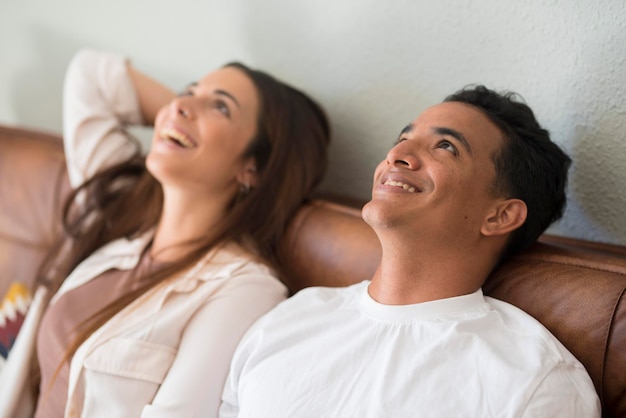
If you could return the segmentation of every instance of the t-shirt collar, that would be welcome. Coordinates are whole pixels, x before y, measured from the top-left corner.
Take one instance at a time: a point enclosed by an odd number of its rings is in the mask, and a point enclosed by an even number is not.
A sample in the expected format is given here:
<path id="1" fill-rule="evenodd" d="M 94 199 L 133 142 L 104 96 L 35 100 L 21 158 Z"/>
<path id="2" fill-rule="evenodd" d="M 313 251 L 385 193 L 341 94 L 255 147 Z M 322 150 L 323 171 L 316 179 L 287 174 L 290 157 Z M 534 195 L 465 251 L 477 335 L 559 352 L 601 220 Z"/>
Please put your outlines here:
<path id="1" fill-rule="evenodd" d="M 408 305 L 387 305 L 377 302 L 370 296 L 368 291 L 369 285 L 362 287 L 362 291 L 360 301 L 360 310 L 365 314 L 376 319 L 392 321 L 406 321 L 436 319 L 443 319 L 443 317 L 465 315 L 473 313 L 485 312 L 489 310 L 489 304 L 485 299 L 481 288 L 470 294 L 414 304 Z"/>

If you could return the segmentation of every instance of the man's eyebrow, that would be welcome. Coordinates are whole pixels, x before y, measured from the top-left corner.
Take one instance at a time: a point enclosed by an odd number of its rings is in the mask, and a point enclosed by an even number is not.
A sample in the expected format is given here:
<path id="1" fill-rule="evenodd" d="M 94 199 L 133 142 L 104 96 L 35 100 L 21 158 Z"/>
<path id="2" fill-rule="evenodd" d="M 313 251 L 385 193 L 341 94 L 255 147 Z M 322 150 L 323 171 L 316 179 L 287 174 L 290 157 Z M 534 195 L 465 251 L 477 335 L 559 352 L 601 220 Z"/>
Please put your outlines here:
<path id="1" fill-rule="evenodd" d="M 471 156 L 472 151 L 468 141 L 462 133 L 458 131 L 451 128 L 443 127 L 436 127 L 432 129 L 434 133 L 439 135 L 450 136 L 454 138 L 459 141 L 468 152 Z"/>
<path id="2" fill-rule="evenodd" d="M 403 135 L 412 131 L 413 127 L 413 125 L 414 124 L 410 123 L 403 128 L 398 136 L 398 141 L 401 139 L 402 135 Z"/>

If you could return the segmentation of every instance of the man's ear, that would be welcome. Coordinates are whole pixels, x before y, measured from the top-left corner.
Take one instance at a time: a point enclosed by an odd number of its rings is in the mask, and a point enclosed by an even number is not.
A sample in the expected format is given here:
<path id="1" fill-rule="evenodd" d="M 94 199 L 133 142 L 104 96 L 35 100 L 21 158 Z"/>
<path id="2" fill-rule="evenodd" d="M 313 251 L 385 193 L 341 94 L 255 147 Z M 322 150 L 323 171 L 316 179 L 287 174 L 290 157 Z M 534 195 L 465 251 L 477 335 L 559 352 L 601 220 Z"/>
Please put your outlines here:
<path id="1" fill-rule="evenodd" d="M 256 187 L 258 180 L 258 175 L 256 166 L 256 162 L 254 158 L 250 157 L 243 165 L 241 170 L 237 176 L 237 182 L 248 186 L 252 188 Z"/>
<path id="2" fill-rule="evenodd" d="M 517 199 L 508 199 L 497 203 L 495 207 L 490 211 L 481 228 L 481 233 L 486 236 L 494 236 L 506 234 L 515 230 L 523 225 L 527 216 L 527 207 L 524 201 Z"/>

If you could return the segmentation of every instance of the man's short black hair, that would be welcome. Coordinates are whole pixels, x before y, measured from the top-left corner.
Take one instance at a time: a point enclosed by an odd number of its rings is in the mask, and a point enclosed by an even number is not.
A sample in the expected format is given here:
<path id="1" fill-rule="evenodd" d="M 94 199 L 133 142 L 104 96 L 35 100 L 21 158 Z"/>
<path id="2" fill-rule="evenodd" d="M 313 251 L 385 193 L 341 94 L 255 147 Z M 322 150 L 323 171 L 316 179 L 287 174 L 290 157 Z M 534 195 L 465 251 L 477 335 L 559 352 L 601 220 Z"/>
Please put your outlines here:
<path id="1" fill-rule="evenodd" d="M 444 102 L 459 102 L 471 105 L 482 111 L 504 134 L 504 144 L 501 150 L 492 157 L 496 171 L 496 178 L 493 187 L 494 194 L 508 198 L 518 198 L 526 203 L 528 212 L 527 219 L 521 227 L 512 233 L 507 245 L 504 249 L 501 260 L 532 245 L 548 226 L 562 216 L 566 202 L 565 190 L 567 182 L 567 174 L 571 161 L 570 157 L 556 144 L 550 140 L 549 132 L 540 126 L 531 108 L 523 102 L 518 94 L 511 92 L 499 93 L 479 85 L 467 87 L 447 97 Z"/>

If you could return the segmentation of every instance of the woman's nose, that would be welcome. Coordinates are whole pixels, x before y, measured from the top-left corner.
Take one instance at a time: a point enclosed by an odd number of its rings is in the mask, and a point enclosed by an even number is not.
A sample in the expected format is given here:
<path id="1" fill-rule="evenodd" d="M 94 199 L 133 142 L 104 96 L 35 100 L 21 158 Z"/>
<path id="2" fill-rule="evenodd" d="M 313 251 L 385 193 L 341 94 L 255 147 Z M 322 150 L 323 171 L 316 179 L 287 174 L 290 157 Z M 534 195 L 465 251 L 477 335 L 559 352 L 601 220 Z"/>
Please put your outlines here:
<path id="1" fill-rule="evenodd" d="M 190 119 L 194 117 L 193 105 L 189 97 L 179 97 L 173 100 L 172 104 L 176 113 L 177 114 L 187 119 Z"/>

